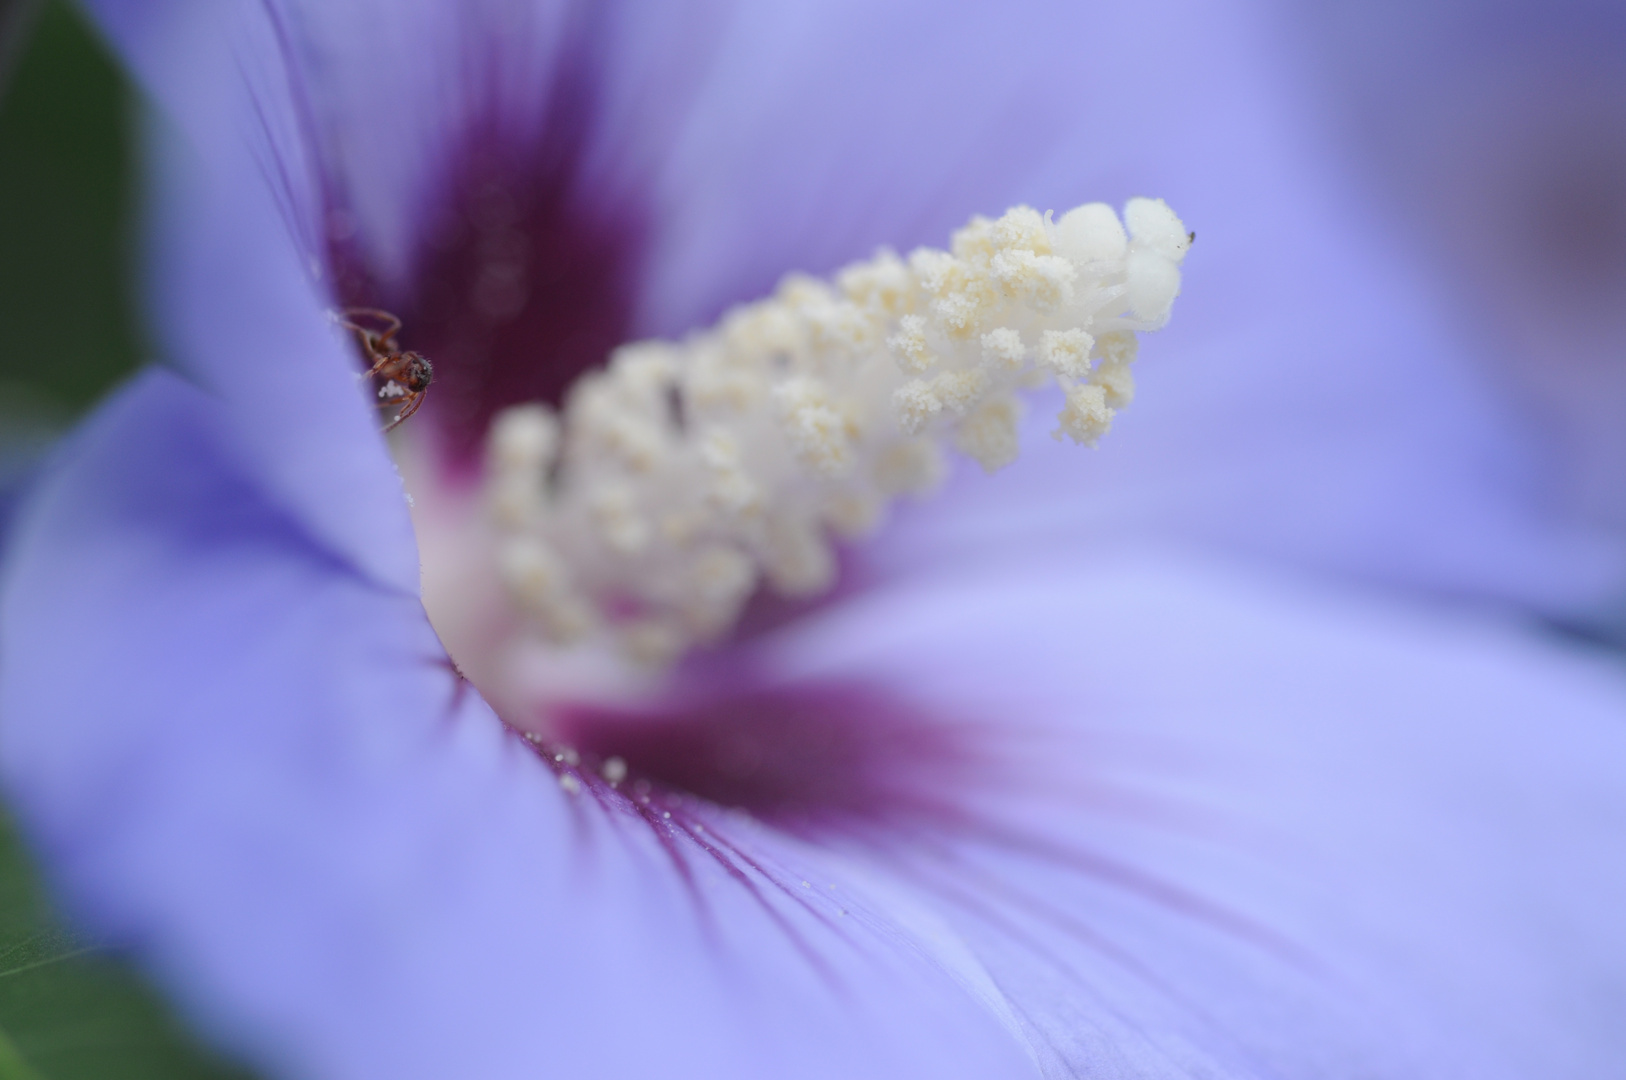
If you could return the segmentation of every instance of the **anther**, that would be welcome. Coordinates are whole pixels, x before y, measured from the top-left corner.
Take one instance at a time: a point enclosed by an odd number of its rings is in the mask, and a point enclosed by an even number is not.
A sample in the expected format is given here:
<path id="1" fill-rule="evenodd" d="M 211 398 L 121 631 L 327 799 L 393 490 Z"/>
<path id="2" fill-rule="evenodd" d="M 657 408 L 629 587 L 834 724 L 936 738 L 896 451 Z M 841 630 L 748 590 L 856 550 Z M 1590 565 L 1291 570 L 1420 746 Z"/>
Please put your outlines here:
<path id="1" fill-rule="evenodd" d="M 771 298 L 730 310 L 716 326 L 677 343 L 643 342 L 618 348 L 603 371 L 582 377 L 559 415 L 538 404 L 515 407 L 498 416 L 489 439 L 485 493 L 500 540 L 497 559 L 519 615 L 550 643 L 606 640 L 638 662 L 659 666 L 726 632 L 754 591 L 763 586 L 792 597 L 828 589 L 837 572 L 833 538 L 854 538 L 877 526 L 893 498 L 928 494 L 945 474 L 944 449 L 951 446 L 993 473 L 1017 460 L 1024 393 L 1053 384 L 1062 392 L 1055 436 L 1093 447 L 1133 396 L 1137 333 L 1164 325 L 1177 293 L 1191 234 L 1161 200 L 1134 199 L 1120 216 L 1098 202 L 1076 208 L 1056 219 L 1021 206 L 996 219 L 974 218 L 944 250 L 921 248 L 902 258 L 887 250 L 838 272 L 831 283 L 791 274 Z M 613 784 L 626 777 L 625 763 L 612 757 L 599 770 Z"/>

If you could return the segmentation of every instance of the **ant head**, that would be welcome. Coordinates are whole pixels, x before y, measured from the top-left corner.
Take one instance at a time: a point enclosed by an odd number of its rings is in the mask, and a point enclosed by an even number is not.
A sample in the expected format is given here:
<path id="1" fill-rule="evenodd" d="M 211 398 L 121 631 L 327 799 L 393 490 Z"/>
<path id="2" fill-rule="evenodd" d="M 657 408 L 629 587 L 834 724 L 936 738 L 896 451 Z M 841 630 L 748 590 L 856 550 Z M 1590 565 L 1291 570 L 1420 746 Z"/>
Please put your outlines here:
<path id="1" fill-rule="evenodd" d="M 432 382 L 433 370 L 430 360 L 418 353 L 409 351 L 402 354 L 401 373 L 398 380 L 411 392 L 418 393 L 425 391 Z"/>

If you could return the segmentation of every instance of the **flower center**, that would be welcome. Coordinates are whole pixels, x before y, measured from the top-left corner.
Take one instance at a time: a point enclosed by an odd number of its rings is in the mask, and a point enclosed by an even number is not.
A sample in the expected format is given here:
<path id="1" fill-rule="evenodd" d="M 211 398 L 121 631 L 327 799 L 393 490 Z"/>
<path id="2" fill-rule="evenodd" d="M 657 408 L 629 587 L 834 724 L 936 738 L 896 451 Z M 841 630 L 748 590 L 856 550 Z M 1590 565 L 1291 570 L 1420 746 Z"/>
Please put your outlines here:
<path id="1" fill-rule="evenodd" d="M 993 220 L 978 217 L 954 235 L 951 251 L 920 248 L 904 259 L 886 250 L 823 281 L 792 274 L 772 298 L 734 308 L 716 326 L 678 342 L 640 342 L 615 349 L 606 368 L 580 374 L 559 408 L 541 401 L 497 413 L 488 440 L 484 498 L 497 538 L 497 571 L 527 632 L 552 648 L 600 642 L 641 664 L 658 667 L 728 632 L 759 585 L 790 598 L 829 589 L 836 573 L 832 540 L 860 536 L 877 526 L 891 499 L 928 494 L 939 482 L 949 446 L 996 472 L 1016 459 L 1022 393 L 1057 384 L 1065 396 L 1054 435 L 1093 447 L 1132 396 L 1136 333 L 1166 323 L 1191 237 L 1161 200 L 1135 199 L 1120 217 L 1102 203 L 1078 207 L 1057 220 L 1020 206 Z"/>

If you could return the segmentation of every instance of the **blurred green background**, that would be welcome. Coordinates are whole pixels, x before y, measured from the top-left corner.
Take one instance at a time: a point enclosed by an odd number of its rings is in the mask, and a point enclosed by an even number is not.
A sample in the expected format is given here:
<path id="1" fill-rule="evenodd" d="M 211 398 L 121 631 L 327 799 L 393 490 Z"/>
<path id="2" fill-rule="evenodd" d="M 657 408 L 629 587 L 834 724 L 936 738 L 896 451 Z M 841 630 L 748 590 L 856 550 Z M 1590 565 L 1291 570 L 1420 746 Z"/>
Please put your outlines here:
<path id="1" fill-rule="evenodd" d="M 136 363 L 140 351 L 129 287 L 134 200 L 133 103 L 131 91 L 106 51 L 70 5 L 55 3 L 14 5 L 8 19 L 15 22 L 0 114 L 0 383 L 62 417 L 84 409 Z"/>
<path id="2" fill-rule="evenodd" d="M 136 365 L 142 351 L 130 290 L 134 212 L 133 94 L 108 53 L 75 10 L 67 3 L 0 0 L 0 317 L 0 527 L 9 517 L 28 472 L 55 436 Z"/>
<path id="3" fill-rule="evenodd" d="M 132 295 L 138 171 L 133 136 L 139 103 L 110 54 L 72 4 L 0 1 L 0 529 L 39 461 L 62 431 L 140 363 L 144 350 Z M 156 994 L 118 953 L 75 934 L 52 908 L 14 825 L 0 813 L 0 1080 L 185 1080 L 247 1076 L 196 1045 Z"/>

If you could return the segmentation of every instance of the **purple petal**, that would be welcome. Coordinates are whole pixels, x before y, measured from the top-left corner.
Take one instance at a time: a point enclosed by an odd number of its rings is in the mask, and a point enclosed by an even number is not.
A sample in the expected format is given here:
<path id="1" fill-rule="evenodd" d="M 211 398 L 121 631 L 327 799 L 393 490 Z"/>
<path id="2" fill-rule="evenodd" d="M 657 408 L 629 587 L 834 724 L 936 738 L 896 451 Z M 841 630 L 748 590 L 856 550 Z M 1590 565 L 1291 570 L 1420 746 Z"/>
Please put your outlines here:
<path id="1" fill-rule="evenodd" d="M 1626 108 L 1626 9 L 1613 4 L 1511 0 L 1484 5 L 1435 0 L 1426 3 L 1307 7 L 1314 63 L 1350 131 L 1366 180 L 1408 224 L 1419 253 L 1445 272 L 1454 314 L 1476 334 L 1486 360 L 1524 400 L 1550 458 L 1560 464 L 1548 495 L 1554 504 L 1612 529 L 1617 537 L 1626 531 L 1626 428 L 1617 421 L 1626 403 L 1626 305 Z"/>
<path id="2" fill-rule="evenodd" d="M 76 440 L 24 524 L 7 566 L 4 760 L 8 784 L 58 880 L 93 926 L 138 943 L 191 1007 L 231 1044 L 290 1074 L 330 1076 L 533 1076 L 543 1072 L 688 1076 L 1011 1076 L 1031 1073 L 1030 1057 L 1002 1018 L 978 1001 L 978 967 L 947 948 L 927 949 L 902 918 L 869 916 L 865 901 L 794 896 L 765 879 L 748 887 L 695 846 L 695 865 L 674 864 L 666 833 L 627 825 L 576 800 L 450 671 L 414 596 L 373 583 L 309 542 L 220 451 L 234 436 L 227 410 L 170 376 L 152 375 L 123 395 Z M 769 840 L 785 878 L 820 859 Z"/>
<path id="3" fill-rule="evenodd" d="M 1626 968 L 1626 727 L 1626 681 L 1611 658 L 1573 653 L 1527 629 L 1165 553 L 1124 556 L 1099 546 L 1072 558 L 871 593 L 784 632 L 753 660 L 788 683 L 874 680 L 926 715 L 978 718 L 1005 733 L 1006 789 L 991 796 L 964 785 L 943 794 L 959 802 L 958 826 L 874 840 L 877 862 L 928 901 L 992 974 L 1052 1075 L 1612 1077 L 1626 1049 L 1612 1006 Z"/>

